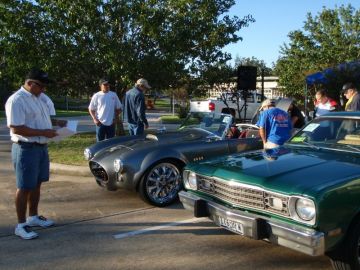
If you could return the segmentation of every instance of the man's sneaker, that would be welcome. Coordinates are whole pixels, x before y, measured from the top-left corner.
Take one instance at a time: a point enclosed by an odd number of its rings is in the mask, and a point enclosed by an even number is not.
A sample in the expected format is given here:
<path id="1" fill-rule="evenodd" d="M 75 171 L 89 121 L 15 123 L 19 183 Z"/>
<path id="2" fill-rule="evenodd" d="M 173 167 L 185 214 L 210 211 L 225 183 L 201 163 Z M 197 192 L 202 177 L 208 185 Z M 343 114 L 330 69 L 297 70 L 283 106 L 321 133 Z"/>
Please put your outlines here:
<path id="1" fill-rule="evenodd" d="M 26 222 L 28 226 L 32 226 L 31 227 L 35 226 L 39 226 L 45 228 L 49 227 L 54 225 L 54 221 L 53 221 L 42 216 L 32 216 L 28 217 Z"/>
<path id="2" fill-rule="evenodd" d="M 17 226 L 15 229 L 15 234 L 23 239 L 27 240 L 32 239 L 38 237 L 38 234 L 36 232 L 32 231 L 31 230 L 29 226 L 25 225 L 23 226 Z"/>

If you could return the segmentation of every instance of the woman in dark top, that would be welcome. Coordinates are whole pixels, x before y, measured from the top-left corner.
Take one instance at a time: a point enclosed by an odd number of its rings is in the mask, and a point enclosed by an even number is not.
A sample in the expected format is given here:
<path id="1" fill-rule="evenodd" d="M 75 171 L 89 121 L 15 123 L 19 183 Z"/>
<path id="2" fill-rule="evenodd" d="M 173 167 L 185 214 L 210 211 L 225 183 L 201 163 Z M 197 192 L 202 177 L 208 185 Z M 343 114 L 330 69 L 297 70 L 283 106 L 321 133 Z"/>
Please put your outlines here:
<path id="1" fill-rule="evenodd" d="M 288 113 L 290 114 L 291 119 L 293 128 L 302 128 L 305 124 L 305 119 L 299 108 L 293 102 L 289 107 Z"/>

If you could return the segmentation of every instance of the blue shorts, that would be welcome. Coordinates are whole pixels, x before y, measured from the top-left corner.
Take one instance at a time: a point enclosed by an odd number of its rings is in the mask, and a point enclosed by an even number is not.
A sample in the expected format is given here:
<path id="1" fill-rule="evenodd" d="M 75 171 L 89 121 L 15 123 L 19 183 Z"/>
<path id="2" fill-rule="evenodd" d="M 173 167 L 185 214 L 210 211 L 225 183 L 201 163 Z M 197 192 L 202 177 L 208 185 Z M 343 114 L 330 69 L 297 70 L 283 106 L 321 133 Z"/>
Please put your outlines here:
<path id="1" fill-rule="evenodd" d="M 45 182 L 49 180 L 49 158 L 47 145 L 40 145 L 29 143 L 20 143 L 22 144 L 13 143 L 12 148 L 12 160 L 14 167 L 16 175 L 16 181 L 18 189 L 26 189 L 31 190 L 36 188 L 40 183 Z"/>

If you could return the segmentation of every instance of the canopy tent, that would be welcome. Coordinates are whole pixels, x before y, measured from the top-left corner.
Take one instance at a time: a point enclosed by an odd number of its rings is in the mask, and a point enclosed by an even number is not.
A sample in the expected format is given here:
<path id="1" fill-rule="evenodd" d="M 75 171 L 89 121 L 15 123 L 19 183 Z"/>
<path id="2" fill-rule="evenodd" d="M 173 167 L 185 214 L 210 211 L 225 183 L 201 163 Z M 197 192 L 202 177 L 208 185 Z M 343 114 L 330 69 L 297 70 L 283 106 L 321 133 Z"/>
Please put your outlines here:
<path id="1" fill-rule="evenodd" d="M 329 78 L 332 76 L 337 76 L 335 75 L 339 72 L 350 72 L 356 77 L 360 77 L 360 60 L 356 60 L 358 61 L 355 61 L 343 63 L 331 68 L 327 68 L 322 71 L 311 74 L 307 76 L 306 77 L 305 98 L 305 111 L 307 111 L 307 99 L 308 87 L 309 85 L 320 84 L 325 84 L 329 82 Z"/>
<path id="2" fill-rule="evenodd" d="M 360 72 L 360 60 L 358 61 L 354 61 L 340 64 L 335 67 L 325 69 L 325 70 L 311 74 L 307 76 L 306 77 L 306 83 L 307 85 L 320 84 L 325 84 L 328 82 L 328 78 L 331 76 L 336 74 L 336 72 L 342 72 L 349 71 Z"/>
<path id="3" fill-rule="evenodd" d="M 327 83 L 327 80 L 325 74 L 324 76 L 325 71 L 321 71 L 323 72 L 318 72 L 311 74 L 307 76 L 306 77 L 306 83 L 307 85 L 320 84 L 320 83 L 323 84 Z M 326 69 L 330 71 L 332 69 Z"/>

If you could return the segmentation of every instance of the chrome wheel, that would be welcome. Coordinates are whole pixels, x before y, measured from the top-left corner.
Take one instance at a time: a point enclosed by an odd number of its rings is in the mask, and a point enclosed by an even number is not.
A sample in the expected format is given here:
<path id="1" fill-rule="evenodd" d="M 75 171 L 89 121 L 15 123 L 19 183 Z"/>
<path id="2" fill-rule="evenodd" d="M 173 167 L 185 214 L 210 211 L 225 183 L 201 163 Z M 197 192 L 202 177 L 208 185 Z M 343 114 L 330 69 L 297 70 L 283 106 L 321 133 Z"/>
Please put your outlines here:
<path id="1" fill-rule="evenodd" d="M 169 162 L 167 163 L 160 163 L 151 168 L 150 170 L 143 180 L 143 191 L 145 191 L 145 195 L 147 200 L 152 204 L 159 206 L 163 206 L 168 205 L 174 201 L 177 197 L 178 192 L 181 188 L 181 175 L 179 165 L 174 164 Z"/>

